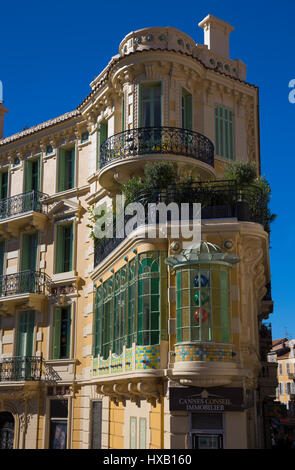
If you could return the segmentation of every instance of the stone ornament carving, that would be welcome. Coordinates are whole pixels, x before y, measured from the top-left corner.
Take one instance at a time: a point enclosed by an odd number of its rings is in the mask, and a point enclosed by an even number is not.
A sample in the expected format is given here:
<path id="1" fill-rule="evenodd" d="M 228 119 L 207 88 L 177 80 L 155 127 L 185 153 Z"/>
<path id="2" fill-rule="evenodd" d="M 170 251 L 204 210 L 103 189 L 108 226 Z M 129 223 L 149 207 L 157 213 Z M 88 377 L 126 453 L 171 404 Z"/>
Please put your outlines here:
<path id="1" fill-rule="evenodd" d="M 122 403 L 125 407 L 126 403 L 126 400 L 130 400 L 138 406 L 140 405 L 140 399 L 145 400 L 149 403 L 155 408 L 157 401 L 160 402 L 161 396 L 162 386 L 158 380 L 142 380 L 137 382 L 126 382 L 118 383 L 114 382 L 100 385 L 98 385 L 97 389 L 97 393 L 110 397 L 111 401 L 117 404 Z"/>

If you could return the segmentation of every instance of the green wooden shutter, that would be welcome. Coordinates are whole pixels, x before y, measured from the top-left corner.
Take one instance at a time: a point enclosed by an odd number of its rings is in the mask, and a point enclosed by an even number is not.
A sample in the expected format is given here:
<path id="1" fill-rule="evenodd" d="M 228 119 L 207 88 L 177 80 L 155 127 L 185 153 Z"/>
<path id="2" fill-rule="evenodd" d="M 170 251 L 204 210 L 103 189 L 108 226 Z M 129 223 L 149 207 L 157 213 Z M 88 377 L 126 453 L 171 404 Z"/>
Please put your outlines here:
<path id="1" fill-rule="evenodd" d="M 73 265 L 73 224 L 69 225 L 62 226 L 58 225 L 57 227 L 56 238 L 56 273 L 60 273 L 63 272 L 72 271 Z"/>
<path id="2" fill-rule="evenodd" d="M 60 192 L 65 190 L 65 151 L 62 149 L 60 149 L 59 152 L 59 156 L 58 175 L 58 191 Z"/>
<path id="3" fill-rule="evenodd" d="M 67 310 L 67 327 L 66 344 L 66 358 L 70 358 L 70 354 L 71 332 L 71 307 L 68 307 Z"/>
<path id="4" fill-rule="evenodd" d="M 64 231 L 63 237 L 64 243 L 64 251 L 63 249 L 64 257 L 63 270 L 67 272 L 72 270 L 73 260 L 73 224 L 69 225 L 67 225 L 63 227 Z"/>
<path id="5" fill-rule="evenodd" d="M 162 83 L 157 83 L 155 84 L 142 84 L 140 87 L 140 101 L 139 99 L 140 107 L 139 111 L 140 121 L 139 127 L 157 127 L 161 126 L 161 118 L 162 110 L 161 112 L 162 90 Z"/>
<path id="6" fill-rule="evenodd" d="M 59 225 L 58 224 L 56 231 L 56 273 L 59 273 L 64 272 L 64 227 Z"/>
<path id="7" fill-rule="evenodd" d="M 121 111 L 122 115 L 122 119 L 121 124 L 122 122 L 121 128 L 122 126 L 122 132 L 126 131 L 125 130 L 125 100 L 123 96 L 122 101 L 122 106 Z"/>
<path id="8" fill-rule="evenodd" d="M 28 160 L 26 160 L 25 163 L 25 192 L 28 192 L 32 190 L 32 162 Z"/>
<path id="9" fill-rule="evenodd" d="M 4 272 L 4 265 L 5 249 L 5 243 L 4 241 L 0 243 L 0 276 L 2 276 Z"/>
<path id="10" fill-rule="evenodd" d="M 107 122 L 103 122 L 99 124 L 98 133 L 98 140 L 97 147 L 98 153 L 98 169 L 100 166 L 100 148 L 102 144 L 108 137 L 108 124 Z"/>
<path id="11" fill-rule="evenodd" d="M 220 105 L 216 105 L 215 110 L 215 146 L 216 154 L 230 160 L 234 160 L 234 114 L 232 109 L 224 107 Z"/>
<path id="12" fill-rule="evenodd" d="M 36 312 L 32 311 L 27 311 L 19 313 L 18 329 L 16 351 L 16 356 L 32 356 L 33 352 L 33 344 L 34 322 L 34 313 Z"/>
<path id="13" fill-rule="evenodd" d="M 65 173 L 64 178 L 64 190 L 66 190 L 71 189 L 75 187 L 75 148 L 71 149 L 68 149 L 64 151 L 64 169 Z"/>
<path id="14" fill-rule="evenodd" d="M 30 235 L 26 234 L 24 234 L 22 240 L 22 271 L 24 271 L 30 269 Z"/>
<path id="15" fill-rule="evenodd" d="M 22 246 L 22 271 L 27 270 L 36 270 L 37 254 L 38 239 L 38 235 L 39 234 L 36 233 L 32 234 L 25 234 L 23 235 Z"/>
<path id="16" fill-rule="evenodd" d="M 182 125 L 183 129 L 192 130 L 193 126 L 192 119 L 193 121 L 193 104 L 192 95 L 184 90 L 183 88 L 182 93 Z"/>
<path id="17" fill-rule="evenodd" d="M 52 359 L 59 359 L 60 357 L 60 347 L 61 327 L 61 312 L 62 308 L 57 307 L 55 308 L 54 309 L 53 330 L 52 343 Z"/>

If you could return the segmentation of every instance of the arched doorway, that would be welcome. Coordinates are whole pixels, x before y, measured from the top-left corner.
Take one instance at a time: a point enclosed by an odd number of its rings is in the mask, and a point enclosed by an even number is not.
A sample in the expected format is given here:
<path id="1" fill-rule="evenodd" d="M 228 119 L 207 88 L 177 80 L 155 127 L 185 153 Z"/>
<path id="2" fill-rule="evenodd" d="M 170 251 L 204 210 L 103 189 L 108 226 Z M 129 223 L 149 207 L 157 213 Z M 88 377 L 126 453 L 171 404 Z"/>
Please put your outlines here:
<path id="1" fill-rule="evenodd" d="M 8 412 L 0 412 L 0 449 L 13 449 L 14 439 L 14 418 L 12 414 Z"/>

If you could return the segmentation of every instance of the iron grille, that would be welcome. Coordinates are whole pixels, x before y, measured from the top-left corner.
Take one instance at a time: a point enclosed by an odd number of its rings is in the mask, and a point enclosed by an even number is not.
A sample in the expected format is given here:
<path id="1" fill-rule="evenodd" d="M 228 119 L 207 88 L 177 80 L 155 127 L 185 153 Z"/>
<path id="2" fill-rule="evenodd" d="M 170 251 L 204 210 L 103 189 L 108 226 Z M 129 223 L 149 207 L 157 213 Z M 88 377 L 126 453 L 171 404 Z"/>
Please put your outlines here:
<path id="1" fill-rule="evenodd" d="M 114 135 L 104 141 L 100 148 L 100 168 L 102 168 L 116 159 L 126 158 L 146 154 L 169 154 L 187 156 L 201 161 L 213 167 L 214 167 L 214 145 L 208 138 L 199 133 L 184 129 L 172 127 L 148 127 L 144 128 L 132 129 Z"/>
<path id="2" fill-rule="evenodd" d="M 43 202 L 47 195 L 35 190 L 33 190 L 28 192 L 20 194 L 0 200 L 0 219 L 4 219 L 28 212 L 32 211 L 44 213 L 47 213 L 47 205 Z"/>

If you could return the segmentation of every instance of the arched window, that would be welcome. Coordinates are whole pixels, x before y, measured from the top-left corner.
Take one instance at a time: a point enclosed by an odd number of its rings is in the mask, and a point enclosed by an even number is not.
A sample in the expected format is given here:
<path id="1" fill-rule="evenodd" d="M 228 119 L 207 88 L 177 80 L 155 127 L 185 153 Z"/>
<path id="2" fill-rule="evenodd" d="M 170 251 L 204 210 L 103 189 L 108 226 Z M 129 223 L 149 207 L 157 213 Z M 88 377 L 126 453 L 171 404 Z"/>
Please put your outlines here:
<path id="1" fill-rule="evenodd" d="M 0 449 L 13 449 L 14 439 L 14 418 L 12 414 L 8 412 L 1 412 L 0 415 Z"/>

